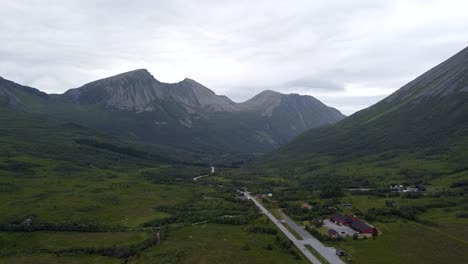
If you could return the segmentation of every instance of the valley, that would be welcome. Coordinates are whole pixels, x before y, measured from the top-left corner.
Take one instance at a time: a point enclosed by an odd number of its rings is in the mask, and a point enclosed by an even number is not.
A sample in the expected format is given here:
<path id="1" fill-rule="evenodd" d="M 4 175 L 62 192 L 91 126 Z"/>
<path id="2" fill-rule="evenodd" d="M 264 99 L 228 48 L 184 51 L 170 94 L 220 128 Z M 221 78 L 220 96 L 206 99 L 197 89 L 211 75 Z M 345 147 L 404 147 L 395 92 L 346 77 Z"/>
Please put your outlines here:
<path id="1" fill-rule="evenodd" d="M 127 72 L 89 83 L 61 94 L 50 94 L 0 78 L 0 245 L 0 263 L 355 263 L 468 263 L 468 92 L 468 49 L 467 47 L 379 102 L 348 117 L 310 96 L 287 94 L 266 90 L 244 102 L 237 103 L 189 78 L 175 84 L 160 82 L 144 69 Z"/>

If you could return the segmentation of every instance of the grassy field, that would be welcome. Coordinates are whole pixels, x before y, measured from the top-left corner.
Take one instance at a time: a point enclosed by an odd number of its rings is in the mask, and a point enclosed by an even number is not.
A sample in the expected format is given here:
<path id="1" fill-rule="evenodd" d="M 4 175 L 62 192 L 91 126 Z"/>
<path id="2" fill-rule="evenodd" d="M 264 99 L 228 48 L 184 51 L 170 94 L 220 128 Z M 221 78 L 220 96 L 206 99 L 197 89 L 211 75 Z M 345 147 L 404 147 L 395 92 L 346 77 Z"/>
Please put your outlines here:
<path id="1" fill-rule="evenodd" d="M 351 254 L 353 263 L 400 263 L 404 264 L 423 263 L 468 263 L 468 243 L 460 241 L 426 226 L 416 223 L 408 222 L 386 223 L 376 223 L 383 234 L 375 240 L 370 239 L 366 240 L 348 240 L 341 242 L 337 242 L 336 245 Z"/>
<path id="2" fill-rule="evenodd" d="M 226 263 L 224 264 L 237 263 L 308 263 L 303 258 L 297 259 L 292 255 L 281 250 L 275 240 L 275 235 L 265 234 L 249 233 L 245 230 L 247 226 L 241 225 L 237 226 L 213 224 L 204 224 L 185 227 L 176 230 L 170 231 L 168 238 L 155 248 L 151 249 L 130 261 L 130 263 L 136 264 L 153 263 L 163 263 L 167 264 L 174 263 L 180 264 L 185 263 L 196 264 Z"/>
<path id="3" fill-rule="evenodd" d="M 121 260 L 113 258 L 97 256 L 60 256 L 50 255 L 42 254 L 44 255 L 20 256 L 13 256 L 0 258 L 1 263 L 8 264 L 117 264 L 121 263 Z"/>
<path id="4" fill-rule="evenodd" d="M 323 264 L 327 264 L 329 263 L 326 259 L 316 252 L 312 246 L 308 245 L 304 245 L 307 249 L 309 251 Z"/>
<path id="5" fill-rule="evenodd" d="M 155 210 L 156 206 L 171 205 L 190 200 L 194 194 L 208 192 L 210 188 L 199 186 L 192 184 L 175 186 L 168 184 L 155 184 L 138 178 L 138 171 L 132 172 L 123 172 L 106 169 L 77 167 L 68 162 L 54 161 L 26 156 L 22 156 L 8 159 L 9 163 L 13 160 L 32 167 L 27 173 L 13 173 L 5 172 L 0 181 L 0 200 L 4 206 L 0 207 L 0 221 L 4 222 L 19 221 L 32 217 L 44 222 L 64 224 L 81 223 L 109 226 L 135 227 L 148 221 L 169 216 L 166 214 Z M 68 174 L 60 172 L 68 167 Z M 0 157 L 0 164 L 6 160 Z"/>
<path id="6" fill-rule="evenodd" d="M 16 250 L 21 251 L 31 252 L 45 249 L 53 251 L 70 248 L 99 247 L 110 247 L 114 245 L 130 245 L 142 242 L 150 237 L 152 233 L 146 232 L 64 232 L 42 231 L 36 231 L 34 232 L 0 232 L 0 244 L 2 249 L 12 251 Z"/>

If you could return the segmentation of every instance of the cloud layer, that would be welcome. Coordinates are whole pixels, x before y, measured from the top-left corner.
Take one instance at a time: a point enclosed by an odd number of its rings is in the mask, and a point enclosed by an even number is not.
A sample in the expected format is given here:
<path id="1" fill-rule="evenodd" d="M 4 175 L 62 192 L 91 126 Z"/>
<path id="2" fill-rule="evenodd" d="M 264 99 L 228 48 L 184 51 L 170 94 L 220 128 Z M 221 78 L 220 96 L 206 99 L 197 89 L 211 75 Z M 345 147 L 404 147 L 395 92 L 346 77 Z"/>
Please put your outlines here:
<path id="1" fill-rule="evenodd" d="M 90 81 L 138 68 L 147 68 L 159 81 L 176 82 L 188 77 L 198 81 L 220 94 L 224 94 L 238 101 L 242 101 L 265 89 L 272 89 L 287 93 L 300 93 L 312 95 L 348 114 L 373 104 L 411 80 L 468 45 L 468 3 L 464 1 L 437 0 L 431 1 L 381 1 L 377 0 L 337 1 L 276 1 L 266 0 L 248 1 L 244 0 L 228 1 L 211 0 L 133 1 L 113 0 L 63 1 L 17 0 L 2 3 L 0 14 L 0 76 L 52 93 L 60 93 Z"/>

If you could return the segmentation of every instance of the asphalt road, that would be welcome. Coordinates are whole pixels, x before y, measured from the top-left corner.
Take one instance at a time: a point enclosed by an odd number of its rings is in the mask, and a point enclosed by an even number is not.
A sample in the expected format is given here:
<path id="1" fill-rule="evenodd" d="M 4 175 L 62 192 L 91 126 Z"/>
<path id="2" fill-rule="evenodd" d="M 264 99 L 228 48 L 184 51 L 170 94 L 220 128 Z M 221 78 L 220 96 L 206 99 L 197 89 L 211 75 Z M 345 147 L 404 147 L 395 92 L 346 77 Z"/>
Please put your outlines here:
<path id="1" fill-rule="evenodd" d="M 294 244 L 303 254 L 311 263 L 316 264 L 321 264 L 321 263 L 311 252 L 307 250 L 301 242 L 297 239 L 294 236 L 286 227 L 284 227 L 282 223 L 277 219 L 262 205 L 253 197 L 247 192 L 244 192 L 244 195 L 251 199 L 262 212 L 280 229 Z"/>
<path id="2" fill-rule="evenodd" d="M 331 247 L 325 247 L 323 244 L 295 222 L 285 215 L 283 213 L 283 220 L 296 232 L 304 239 L 299 242 L 305 245 L 307 244 L 312 246 L 317 252 L 331 264 L 345 264 L 336 254 L 336 249 Z"/>
<path id="3" fill-rule="evenodd" d="M 310 251 L 306 249 L 305 245 L 311 245 L 315 250 L 317 252 L 331 264 L 345 264 L 335 253 L 335 249 L 325 247 L 321 242 L 316 239 L 305 230 L 299 226 L 293 221 L 284 215 L 283 215 L 285 223 L 289 225 L 292 229 L 300 235 L 304 239 L 299 240 L 275 217 L 261 204 L 253 197 L 248 192 L 244 192 L 244 195 L 251 199 L 260 210 L 282 231 L 294 244 L 312 264 L 322 264 Z"/>
<path id="4" fill-rule="evenodd" d="M 211 172 L 209 174 L 203 175 L 198 176 L 193 178 L 194 181 L 196 181 L 201 178 L 206 177 L 214 173 L 215 172 L 215 168 L 213 167 L 211 167 Z"/>

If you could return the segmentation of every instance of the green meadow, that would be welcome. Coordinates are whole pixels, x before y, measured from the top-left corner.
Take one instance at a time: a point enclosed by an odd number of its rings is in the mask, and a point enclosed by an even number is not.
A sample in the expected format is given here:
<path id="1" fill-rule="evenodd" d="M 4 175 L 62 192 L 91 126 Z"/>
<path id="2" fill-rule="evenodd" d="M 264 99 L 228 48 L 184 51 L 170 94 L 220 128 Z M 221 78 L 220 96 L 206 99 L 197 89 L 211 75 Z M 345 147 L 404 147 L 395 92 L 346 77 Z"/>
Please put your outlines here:
<path id="1" fill-rule="evenodd" d="M 199 225 L 189 226 L 170 231 L 167 238 L 158 246 L 145 252 L 138 256 L 131 259 L 130 263 L 138 264 L 153 263 L 165 263 L 169 264 L 196 263 L 204 264 L 217 263 L 224 263 L 228 264 L 233 263 L 298 263 L 296 264 L 308 263 L 303 257 L 298 258 L 282 249 L 276 239 L 276 235 L 259 233 L 251 233 L 246 230 L 248 226 L 244 225 L 235 225 L 201 224 Z M 265 223 L 265 218 L 260 221 Z"/>

